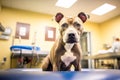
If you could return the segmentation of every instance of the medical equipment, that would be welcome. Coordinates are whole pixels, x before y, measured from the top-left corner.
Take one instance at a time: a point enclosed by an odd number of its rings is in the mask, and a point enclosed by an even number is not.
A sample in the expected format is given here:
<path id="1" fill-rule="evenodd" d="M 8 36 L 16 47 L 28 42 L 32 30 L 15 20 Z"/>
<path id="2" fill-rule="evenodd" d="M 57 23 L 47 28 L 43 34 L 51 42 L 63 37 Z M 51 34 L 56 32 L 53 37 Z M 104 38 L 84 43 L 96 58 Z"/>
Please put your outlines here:
<path id="1" fill-rule="evenodd" d="M 30 63 L 30 69 L 32 66 L 33 65 L 37 64 L 38 60 L 39 62 L 39 58 L 38 54 L 40 54 L 40 47 L 38 46 L 33 45 L 35 44 L 29 45 L 21 45 L 21 37 L 19 35 L 19 42 L 20 44 L 15 44 L 14 42 L 15 38 L 13 36 L 13 40 L 12 45 L 10 48 L 11 54 L 12 52 L 11 57 L 11 69 L 12 67 L 12 63 L 13 63 L 12 59 L 14 58 L 18 58 L 17 64 L 18 62 L 17 66 L 18 68 L 22 68 L 26 67 L 26 64 Z"/>

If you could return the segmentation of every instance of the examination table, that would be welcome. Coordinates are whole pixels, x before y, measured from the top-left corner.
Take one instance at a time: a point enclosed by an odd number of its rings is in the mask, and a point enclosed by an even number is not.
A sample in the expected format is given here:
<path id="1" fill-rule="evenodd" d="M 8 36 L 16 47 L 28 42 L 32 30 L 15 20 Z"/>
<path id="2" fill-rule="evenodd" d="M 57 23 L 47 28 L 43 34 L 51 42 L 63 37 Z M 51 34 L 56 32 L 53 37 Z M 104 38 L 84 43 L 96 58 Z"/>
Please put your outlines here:
<path id="1" fill-rule="evenodd" d="M 9 70 L 4 70 L 0 71 L 0 80 L 120 80 L 120 71 L 118 70 L 112 70 L 108 69 L 110 70 L 100 69 L 82 69 L 82 71 L 81 72 L 75 71 L 71 71 L 71 72 L 69 71 L 65 72 L 63 71 L 59 72 L 61 71 L 57 72 L 44 72 L 40 69 L 11 69 Z"/>

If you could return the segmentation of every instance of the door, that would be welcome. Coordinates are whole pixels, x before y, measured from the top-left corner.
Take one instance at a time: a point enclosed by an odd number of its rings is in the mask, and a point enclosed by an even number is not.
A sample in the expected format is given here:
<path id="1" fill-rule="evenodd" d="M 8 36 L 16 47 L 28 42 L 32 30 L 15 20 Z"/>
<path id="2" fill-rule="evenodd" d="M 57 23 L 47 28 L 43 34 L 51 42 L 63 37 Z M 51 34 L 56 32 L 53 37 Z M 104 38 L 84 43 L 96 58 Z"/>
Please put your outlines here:
<path id="1" fill-rule="evenodd" d="M 80 38 L 80 42 L 82 50 L 82 55 L 81 53 L 82 57 L 91 55 L 91 33 L 89 32 L 83 32 L 83 33 Z M 91 68 L 92 64 L 91 65 L 91 60 L 83 60 L 81 61 L 82 65 L 82 68 Z"/>

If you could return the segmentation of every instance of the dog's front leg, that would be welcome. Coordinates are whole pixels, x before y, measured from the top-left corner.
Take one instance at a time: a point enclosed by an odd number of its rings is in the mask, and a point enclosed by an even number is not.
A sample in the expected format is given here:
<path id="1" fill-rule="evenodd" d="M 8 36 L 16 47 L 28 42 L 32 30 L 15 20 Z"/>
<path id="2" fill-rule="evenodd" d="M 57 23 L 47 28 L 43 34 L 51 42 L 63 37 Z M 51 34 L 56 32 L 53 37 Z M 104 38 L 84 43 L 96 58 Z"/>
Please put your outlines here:
<path id="1" fill-rule="evenodd" d="M 53 65 L 53 71 L 58 71 L 58 68 L 55 62 Z"/>
<path id="2" fill-rule="evenodd" d="M 75 71 L 81 71 L 81 66 L 80 62 L 76 62 L 73 64 L 75 68 Z"/>
<path id="3" fill-rule="evenodd" d="M 61 66 L 60 61 L 56 61 L 53 65 L 53 71 L 60 71 L 60 64 Z"/>
<path id="4" fill-rule="evenodd" d="M 75 65 L 75 71 L 81 71 L 81 67 L 79 63 L 78 65 Z"/>
<path id="5" fill-rule="evenodd" d="M 81 64 L 79 63 L 78 65 L 78 69 L 74 71 L 81 71 Z"/>
<path id="6" fill-rule="evenodd" d="M 53 64 L 53 71 L 60 71 L 59 65 L 55 64 Z"/>

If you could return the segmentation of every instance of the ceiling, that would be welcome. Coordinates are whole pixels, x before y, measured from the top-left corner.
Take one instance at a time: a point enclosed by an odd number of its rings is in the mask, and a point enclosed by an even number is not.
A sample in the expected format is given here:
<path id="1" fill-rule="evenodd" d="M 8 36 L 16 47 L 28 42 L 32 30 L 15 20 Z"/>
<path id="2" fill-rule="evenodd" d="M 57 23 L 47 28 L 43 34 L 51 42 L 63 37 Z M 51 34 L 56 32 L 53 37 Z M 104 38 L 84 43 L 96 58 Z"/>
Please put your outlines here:
<path id="1" fill-rule="evenodd" d="M 90 15 L 90 17 L 89 21 L 96 22 L 96 23 L 100 23 L 112 18 L 119 15 L 120 13 L 120 0 L 78 0 L 72 7 L 68 8 L 64 8 L 56 7 L 55 4 L 57 1 L 58 0 L 0 0 L 1 1 L 1 5 L 4 6 L 14 8 L 26 10 L 31 11 L 43 13 L 47 14 L 54 15 L 58 12 L 62 12 L 65 16 L 75 16 L 80 12 L 84 12 Z M 98 7 L 103 4 L 106 3 L 108 3 L 116 6 L 118 7 L 114 10 L 108 13 L 101 16 L 94 15 L 90 13 L 92 10 Z"/>

